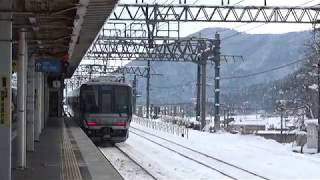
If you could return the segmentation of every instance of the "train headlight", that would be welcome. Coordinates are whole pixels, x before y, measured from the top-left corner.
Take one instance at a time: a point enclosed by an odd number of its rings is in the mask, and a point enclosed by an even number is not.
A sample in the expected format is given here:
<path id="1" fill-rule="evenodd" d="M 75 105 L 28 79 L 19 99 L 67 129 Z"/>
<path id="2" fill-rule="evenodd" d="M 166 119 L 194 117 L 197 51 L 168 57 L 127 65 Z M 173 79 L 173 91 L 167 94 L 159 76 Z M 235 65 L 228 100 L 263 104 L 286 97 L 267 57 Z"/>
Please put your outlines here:
<path id="1" fill-rule="evenodd" d="M 118 126 L 126 126 L 126 122 L 122 121 L 118 122 L 114 122 L 116 123 L 113 125 Z"/>

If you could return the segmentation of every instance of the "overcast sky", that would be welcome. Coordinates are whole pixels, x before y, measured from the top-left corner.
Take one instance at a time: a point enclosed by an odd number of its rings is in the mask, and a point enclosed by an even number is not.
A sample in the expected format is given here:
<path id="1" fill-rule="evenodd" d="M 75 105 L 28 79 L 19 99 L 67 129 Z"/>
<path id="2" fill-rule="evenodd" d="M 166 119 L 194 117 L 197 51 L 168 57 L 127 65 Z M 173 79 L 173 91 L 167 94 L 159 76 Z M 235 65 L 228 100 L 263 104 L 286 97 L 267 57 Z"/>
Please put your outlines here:
<path id="1" fill-rule="evenodd" d="M 234 29 L 238 31 L 246 31 L 246 33 L 257 34 L 271 33 L 274 34 L 298 31 L 308 30 L 312 29 L 312 24 L 270 24 L 262 25 L 259 23 L 199 23 L 192 23 L 181 23 L 181 36 L 186 36 L 207 27 L 223 27 L 230 28 Z M 267 5 L 270 6 L 312 6 L 320 4 L 320 0 L 267 0 Z M 230 5 L 264 5 L 264 0 L 230 0 Z M 221 0 L 186 0 L 187 4 L 206 5 L 221 5 Z M 155 1 L 159 4 L 167 3 L 165 4 L 178 4 L 180 0 L 157 0 Z M 135 3 L 137 0 L 121 0 L 120 3 Z M 150 0 L 144 0 L 144 3 L 151 3 L 156 0 Z M 227 3 L 227 0 L 224 0 L 225 4 Z M 143 0 L 138 0 L 139 3 Z M 181 0 L 182 2 L 185 0 Z M 259 28 L 253 28 L 258 27 Z"/>

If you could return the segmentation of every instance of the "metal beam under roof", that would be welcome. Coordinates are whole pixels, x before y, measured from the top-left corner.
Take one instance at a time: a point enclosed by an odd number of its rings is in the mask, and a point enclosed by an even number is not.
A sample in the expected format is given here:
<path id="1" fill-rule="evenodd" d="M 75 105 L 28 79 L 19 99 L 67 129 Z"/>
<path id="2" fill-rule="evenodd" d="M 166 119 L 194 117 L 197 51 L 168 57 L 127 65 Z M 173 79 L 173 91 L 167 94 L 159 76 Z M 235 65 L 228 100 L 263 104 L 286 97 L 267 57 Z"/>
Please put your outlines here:
<path id="1" fill-rule="evenodd" d="M 29 48 L 29 51 L 35 56 L 40 58 L 42 57 L 60 59 L 68 59 L 70 65 L 66 74 L 66 78 L 70 78 L 83 57 L 100 30 L 106 20 L 112 12 L 118 1 L 119 0 L 81 0 L 77 1 L 71 0 L 14 0 L 12 9 L 0 9 L 0 13 L 13 13 L 13 37 L 12 41 L 14 42 L 13 49 L 13 59 L 17 54 L 17 45 L 18 33 L 21 31 L 26 31 Z"/>

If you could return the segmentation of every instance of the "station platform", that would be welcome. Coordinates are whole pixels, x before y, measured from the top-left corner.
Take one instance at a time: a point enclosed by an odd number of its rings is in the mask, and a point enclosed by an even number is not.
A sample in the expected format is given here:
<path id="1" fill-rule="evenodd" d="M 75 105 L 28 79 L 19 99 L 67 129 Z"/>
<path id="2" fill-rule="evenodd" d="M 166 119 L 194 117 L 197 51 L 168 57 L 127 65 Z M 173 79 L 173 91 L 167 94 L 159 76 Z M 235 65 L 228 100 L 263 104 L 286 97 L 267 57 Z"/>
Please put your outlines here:
<path id="1" fill-rule="evenodd" d="M 119 180 L 123 179 L 117 171 L 82 130 L 76 124 L 71 118 L 64 117 L 62 118 L 51 118 L 46 125 L 46 127 L 42 133 L 40 138 L 40 142 L 35 143 L 35 152 L 27 152 L 27 169 L 22 170 L 18 169 L 12 169 L 12 179 L 15 180 L 91 180 Z"/>

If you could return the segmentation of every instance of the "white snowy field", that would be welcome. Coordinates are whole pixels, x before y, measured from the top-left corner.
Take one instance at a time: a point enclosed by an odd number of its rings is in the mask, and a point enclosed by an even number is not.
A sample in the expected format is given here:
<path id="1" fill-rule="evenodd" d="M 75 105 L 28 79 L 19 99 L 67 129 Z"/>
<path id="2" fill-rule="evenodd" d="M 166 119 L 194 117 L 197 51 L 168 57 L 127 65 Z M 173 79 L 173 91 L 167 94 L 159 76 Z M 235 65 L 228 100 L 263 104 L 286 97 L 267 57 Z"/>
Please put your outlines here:
<path id="1" fill-rule="evenodd" d="M 154 131 L 145 127 L 132 123 L 131 126 L 157 135 L 215 157 L 270 179 L 320 179 L 320 160 L 319 156 L 314 156 L 299 154 L 290 151 L 290 147 L 278 143 L 272 140 L 267 140 L 261 137 L 247 135 L 229 134 L 225 133 L 217 134 L 196 131 L 190 130 L 189 139 L 182 138 L 162 132 Z M 147 141 L 131 133 L 129 138 L 125 143 L 118 145 L 129 152 L 154 174 L 160 179 L 226 179 L 226 177 L 209 169 L 184 158 L 165 149 L 157 145 Z M 229 171 L 221 168 L 221 171 Z M 164 141 L 162 145 L 167 145 Z M 147 138 L 153 138 L 149 136 Z"/>
<path id="2" fill-rule="evenodd" d="M 249 115 L 239 115 L 233 116 L 235 121 L 233 122 L 231 122 L 231 124 L 244 125 L 266 125 L 266 127 L 267 129 L 272 127 L 273 128 L 280 128 L 281 126 L 281 118 L 280 116 L 272 117 L 264 117 L 259 114 L 253 114 Z M 290 116 L 288 117 L 283 119 L 283 127 L 292 126 L 297 117 Z"/>
<path id="3" fill-rule="evenodd" d="M 281 118 L 280 116 L 268 117 L 264 117 L 260 114 L 252 114 L 248 115 L 242 115 L 230 116 L 234 118 L 234 121 L 229 124 L 234 125 L 265 125 L 267 129 L 272 128 L 278 128 L 278 130 L 281 126 Z M 297 119 L 297 117 L 290 116 L 283 119 L 283 126 L 286 127 L 293 126 L 294 123 Z M 187 117 L 183 119 L 189 122 L 200 123 L 196 121 L 196 117 Z M 206 120 L 210 122 L 210 126 L 214 126 L 213 119 L 215 118 L 207 115 Z M 221 120 L 223 120 L 223 117 L 221 117 Z"/>

